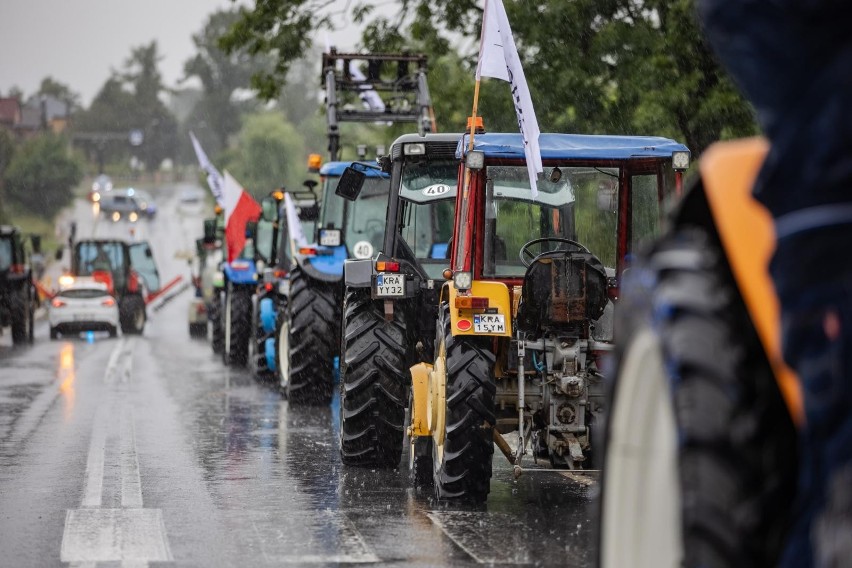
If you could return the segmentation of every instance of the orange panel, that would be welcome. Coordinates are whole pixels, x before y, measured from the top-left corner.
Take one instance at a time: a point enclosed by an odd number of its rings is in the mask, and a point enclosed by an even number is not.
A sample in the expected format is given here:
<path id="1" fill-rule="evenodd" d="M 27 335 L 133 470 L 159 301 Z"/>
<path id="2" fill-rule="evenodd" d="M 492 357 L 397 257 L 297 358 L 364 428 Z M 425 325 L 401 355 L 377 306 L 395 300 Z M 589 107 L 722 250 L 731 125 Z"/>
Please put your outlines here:
<path id="1" fill-rule="evenodd" d="M 780 334 L 780 312 L 778 299 L 768 272 L 769 263 L 775 247 L 775 234 L 771 217 L 767 210 L 751 196 L 752 187 L 768 149 L 768 142 L 761 137 L 714 144 L 700 158 L 700 169 L 710 208 L 735 278 L 769 358 L 780 388 L 794 421 L 799 425 L 804 421 L 802 398 L 799 382 L 793 371 L 782 361 Z"/>

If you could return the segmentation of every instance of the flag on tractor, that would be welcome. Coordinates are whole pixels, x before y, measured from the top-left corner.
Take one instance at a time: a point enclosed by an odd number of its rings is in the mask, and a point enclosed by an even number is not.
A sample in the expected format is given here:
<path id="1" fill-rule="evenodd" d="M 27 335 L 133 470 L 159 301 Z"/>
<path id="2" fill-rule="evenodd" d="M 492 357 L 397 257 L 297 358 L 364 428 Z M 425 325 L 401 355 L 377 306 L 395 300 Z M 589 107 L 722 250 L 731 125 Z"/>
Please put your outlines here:
<path id="1" fill-rule="evenodd" d="M 262 208 L 226 169 L 222 189 L 222 205 L 224 212 L 225 234 L 228 262 L 232 261 L 239 256 L 245 246 L 246 238 L 246 223 L 258 220 Z"/>
<path id="2" fill-rule="evenodd" d="M 543 172 L 539 142 L 540 132 L 527 83 L 502 0 L 485 0 L 479 58 L 476 74 L 477 82 L 482 76 L 496 78 L 509 82 L 520 131 L 523 135 L 525 156 L 528 169 L 531 190 L 534 197 L 538 195 L 536 179 L 539 173 Z"/>
<path id="3" fill-rule="evenodd" d="M 200 166 L 207 174 L 207 179 L 208 185 L 218 205 L 222 205 L 223 197 L 223 177 L 214 165 L 210 161 L 197 138 L 195 137 L 194 133 L 190 132 L 190 136 L 194 150 Z"/>

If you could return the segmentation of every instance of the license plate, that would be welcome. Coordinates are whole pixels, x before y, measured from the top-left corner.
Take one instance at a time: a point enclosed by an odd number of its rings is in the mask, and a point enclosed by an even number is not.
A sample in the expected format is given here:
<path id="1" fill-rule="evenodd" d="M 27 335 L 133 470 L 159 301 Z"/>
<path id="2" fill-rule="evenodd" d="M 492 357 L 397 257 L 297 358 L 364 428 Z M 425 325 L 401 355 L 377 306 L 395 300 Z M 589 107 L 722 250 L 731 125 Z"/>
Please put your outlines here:
<path id="1" fill-rule="evenodd" d="M 77 321 L 92 321 L 95 317 L 91 314 L 75 314 L 74 316 L 74 320 Z"/>
<path id="2" fill-rule="evenodd" d="M 477 315 L 474 315 L 474 333 L 504 333 L 506 332 L 504 315 L 490 314 L 481 314 Z"/>
<path id="3" fill-rule="evenodd" d="M 376 297 L 400 297 L 404 295 L 405 283 L 405 276 L 401 274 L 379 274 L 376 278 Z"/>

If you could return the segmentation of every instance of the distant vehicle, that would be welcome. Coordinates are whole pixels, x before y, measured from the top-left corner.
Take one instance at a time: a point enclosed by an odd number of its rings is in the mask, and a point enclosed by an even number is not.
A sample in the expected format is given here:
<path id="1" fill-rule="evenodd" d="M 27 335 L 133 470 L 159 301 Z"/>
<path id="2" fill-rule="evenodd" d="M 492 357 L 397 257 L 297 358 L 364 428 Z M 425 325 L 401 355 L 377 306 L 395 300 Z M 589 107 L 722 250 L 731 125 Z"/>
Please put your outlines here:
<path id="1" fill-rule="evenodd" d="M 119 324 L 119 314 L 118 301 L 109 293 L 107 284 L 90 277 L 77 277 L 65 276 L 60 279 L 60 290 L 51 301 L 48 310 L 48 316 L 51 339 L 55 339 L 61 334 L 79 333 L 85 331 L 107 331 L 111 337 L 116 337 Z"/>
<path id="2" fill-rule="evenodd" d="M 32 272 L 28 262 L 24 244 L 24 238 L 20 230 L 16 227 L 0 224 L 0 328 L 10 325 L 13 344 L 17 345 L 33 341 L 34 308 L 38 298 L 32 282 Z"/>
<path id="3" fill-rule="evenodd" d="M 134 197 L 140 207 L 144 212 L 146 217 L 150 219 L 155 217 L 157 212 L 157 205 L 152 195 L 144 190 L 128 188 L 126 193 L 130 196 Z"/>
<path id="4" fill-rule="evenodd" d="M 108 192 L 113 189 L 113 184 L 111 178 L 106 175 L 102 174 L 97 176 L 93 182 L 89 197 L 90 201 L 95 202 L 99 202 L 102 197 L 102 193 Z"/>
<path id="5" fill-rule="evenodd" d="M 184 190 L 180 193 L 179 200 L 179 206 L 182 212 L 189 214 L 195 214 L 199 213 L 203 210 L 205 202 L 205 195 L 202 190 L 195 188 L 189 188 Z"/>
<path id="6" fill-rule="evenodd" d="M 103 215 L 115 222 L 122 220 L 126 220 L 132 222 L 136 222 L 142 217 L 148 216 L 147 209 L 147 204 L 137 197 L 134 190 L 129 189 L 115 190 L 102 196 L 100 200 L 100 210 Z"/>

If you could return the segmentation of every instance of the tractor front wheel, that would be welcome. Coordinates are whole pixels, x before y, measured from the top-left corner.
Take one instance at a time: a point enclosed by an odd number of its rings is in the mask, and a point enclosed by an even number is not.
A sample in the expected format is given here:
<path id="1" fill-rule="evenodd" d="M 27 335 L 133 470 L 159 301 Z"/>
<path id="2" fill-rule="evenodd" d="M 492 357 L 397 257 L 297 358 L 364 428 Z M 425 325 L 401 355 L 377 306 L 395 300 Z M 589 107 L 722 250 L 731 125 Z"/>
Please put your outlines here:
<path id="1" fill-rule="evenodd" d="M 340 310 L 336 285 L 317 281 L 306 275 L 298 265 L 290 274 L 290 295 L 288 305 L 288 359 L 287 396 L 291 404 L 314 405 L 330 404 L 333 392 L 333 361 L 339 350 Z"/>
<path id="2" fill-rule="evenodd" d="M 436 417 L 431 426 L 433 434 L 432 447 L 435 491 L 437 499 L 456 499 L 478 503 L 486 501 L 489 492 L 492 473 L 493 441 L 493 429 L 496 423 L 495 410 L 496 387 L 493 377 L 495 357 L 490 350 L 490 338 L 466 336 L 453 336 L 451 332 L 449 306 L 445 303 L 440 306 L 438 329 L 441 334 L 437 347 L 430 395 L 432 403 L 440 405 L 432 412 Z M 444 385 L 444 396 L 433 394 L 437 388 L 439 394 Z"/>
<path id="3" fill-rule="evenodd" d="M 341 400 L 340 415 L 340 451 L 343 464 L 368 467 L 395 468 L 401 459 L 405 425 L 405 408 L 408 398 L 408 379 L 406 360 L 408 340 L 404 311 L 397 306 L 393 321 L 386 321 L 381 300 L 372 300 L 369 289 L 355 289 L 346 291 L 344 302 L 344 327 L 341 350 L 340 387 Z"/>

